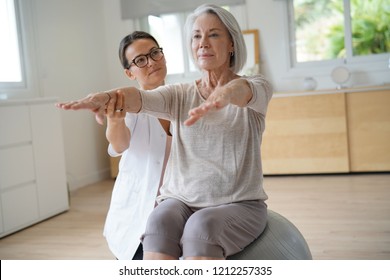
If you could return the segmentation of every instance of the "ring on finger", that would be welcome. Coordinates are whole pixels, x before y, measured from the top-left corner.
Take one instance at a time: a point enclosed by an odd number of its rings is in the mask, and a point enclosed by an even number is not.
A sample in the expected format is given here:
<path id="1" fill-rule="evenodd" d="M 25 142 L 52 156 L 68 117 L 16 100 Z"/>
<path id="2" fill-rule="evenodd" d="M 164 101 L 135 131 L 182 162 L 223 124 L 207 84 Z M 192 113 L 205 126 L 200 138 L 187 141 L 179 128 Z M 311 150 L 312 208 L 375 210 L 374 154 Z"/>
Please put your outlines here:
<path id="1" fill-rule="evenodd" d="M 122 112 L 123 110 L 123 108 L 119 108 L 121 109 L 116 109 L 115 112 Z"/>

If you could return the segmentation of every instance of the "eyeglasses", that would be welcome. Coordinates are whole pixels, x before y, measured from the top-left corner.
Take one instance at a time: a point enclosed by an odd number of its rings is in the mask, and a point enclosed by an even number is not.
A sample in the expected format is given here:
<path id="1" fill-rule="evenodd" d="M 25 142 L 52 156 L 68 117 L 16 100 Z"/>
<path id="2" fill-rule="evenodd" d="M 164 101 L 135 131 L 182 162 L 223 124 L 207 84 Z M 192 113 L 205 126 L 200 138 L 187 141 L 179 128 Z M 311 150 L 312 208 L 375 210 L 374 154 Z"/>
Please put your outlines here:
<path id="1" fill-rule="evenodd" d="M 141 68 L 145 67 L 148 63 L 148 58 L 150 57 L 153 61 L 157 61 L 161 60 L 164 55 L 163 50 L 162 48 L 154 48 L 147 54 L 138 56 L 132 60 L 128 69 L 130 68 L 132 64 L 134 64 L 138 67 Z"/>

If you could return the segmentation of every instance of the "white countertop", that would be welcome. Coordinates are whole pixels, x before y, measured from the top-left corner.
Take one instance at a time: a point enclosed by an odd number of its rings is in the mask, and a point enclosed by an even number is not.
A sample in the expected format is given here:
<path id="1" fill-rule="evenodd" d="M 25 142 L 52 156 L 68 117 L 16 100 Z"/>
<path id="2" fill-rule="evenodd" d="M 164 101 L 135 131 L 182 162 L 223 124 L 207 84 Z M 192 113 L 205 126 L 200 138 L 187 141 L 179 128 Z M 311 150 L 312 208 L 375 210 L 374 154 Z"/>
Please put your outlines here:
<path id="1" fill-rule="evenodd" d="M 386 85 L 379 86 L 361 87 L 348 88 L 334 89 L 324 89 L 312 91 L 292 91 L 278 92 L 274 92 L 273 98 L 274 97 L 281 97 L 302 96 L 307 96 L 314 95 L 327 94 L 348 93 L 362 92 L 371 91 L 375 91 L 390 90 L 390 84 L 386 84 Z"/>
<path id="2" fill-rule="evenodd" d="M 22 99 L 16 99 L 18 98 L 12 99 L 0 99 L 0 106 L 5 106 L 24 105 L 38 104 L 47 103 L 52 103 L 54 104 L 59 101 L 57 97 L 36 97 L 38 98 L 34 98 L 26 99 L 28 98 Z"/>

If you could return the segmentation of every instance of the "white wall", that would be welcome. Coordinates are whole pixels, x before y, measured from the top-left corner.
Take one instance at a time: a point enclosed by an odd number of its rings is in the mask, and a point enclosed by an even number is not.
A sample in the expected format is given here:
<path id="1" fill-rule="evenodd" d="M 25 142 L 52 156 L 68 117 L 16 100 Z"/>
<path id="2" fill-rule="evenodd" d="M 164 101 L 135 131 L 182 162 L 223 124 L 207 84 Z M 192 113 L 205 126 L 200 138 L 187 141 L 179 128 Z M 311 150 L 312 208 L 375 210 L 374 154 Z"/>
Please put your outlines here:
<path id="1" fill-rule="evenodd" d="M 132 21 L 121 21 L 120 16 L 120 0 L 31 0 L 36 60 L 37 64 L 35 68 L 38 73 L 39 92 L 36 96 L 49 97 L 56 97 L 61 101 L 75 100 L 84 97 L 89 93 L 126 85 L 136 85 L 126 78 L 119 62 L 118 53 L 118 47 L 120 40 L 134 30 Z M 75 112 L 71 111 L 60 111 L 63 123 L 67 176 L 69 186 L 71 190 L 90 184 L 109 177 L 109 158 L 107 154 L 107 142 L 105 136 L 105 127 L 97 124 L 92 113 L 84 111 Z"/>
<path id="2" fill-rule="evenodd" d="M 102 0 L 103 7 L 102 5 L 104 20 L 104 27 L 106 50 L 106 58 L 109 81 L 109 87 L 114 88 L 122 86 L 137 85 L 137 83 L 128 79 L 125 75 L 119 59 L 118 52 L 119 44 L 123 37 L 136 30 L 133 20 L 121 20 L 120 0 Z"/>
<path id="3" fill-rule="evenodd" d="M 109 71 L 106 66 L 107 53 L 103 15 L 102 2 L 94 0 L 69 0 L 65 1 L 59 0 L 33 0 L 33 11 L 35 41 L 37 56 L 37 68 L 39 79 L 40 96 L 49 97 L 57 97 L 62 101 L 73 100 L 86 96 L 88 93 L 109 88 Z M 93 114 L 86 112 L 77 112 L 61 111 L 63 123 L 67 178 L 71 190 L 97 181 L 109 177 L 109 162 L 106 150 L 107 144 L 104 134 L 104 127 L 98 125 L 95 121 Z"/>

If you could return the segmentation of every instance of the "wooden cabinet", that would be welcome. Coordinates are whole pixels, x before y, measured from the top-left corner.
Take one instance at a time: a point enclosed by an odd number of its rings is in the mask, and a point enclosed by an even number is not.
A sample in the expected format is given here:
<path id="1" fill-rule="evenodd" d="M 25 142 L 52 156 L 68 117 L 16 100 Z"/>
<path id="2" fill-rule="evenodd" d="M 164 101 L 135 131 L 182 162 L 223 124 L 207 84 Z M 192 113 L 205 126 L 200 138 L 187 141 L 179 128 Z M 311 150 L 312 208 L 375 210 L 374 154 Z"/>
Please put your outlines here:
<path id="1" fill-rule="evenodd" d="M 346 172 L 349 170 L 348 155 L 348 145 L 347 138 L 345 93 L 339 93 L 337 94 L 296 96 L 279 97 L 273 98 L 270 103 L 267 115 L 265 132 L 263 136 L 262 152 L 263 170 L 264 174 L 286 174 L 309 173 L 329 173 Z"/>
<path id="2" fill-rule="evenodd" d="M 120 157 L 110 157 L 110 166 L 111 178 L 115 178 L 114 179 L 117 177 L 119 170 L 119 166 L 120 158 L 122 157 L 118 156 Z"/>
<path id="3" fill-rule="evenodd" d="M 347 94 L 347 109 L 348 129 L 349 141 L 350 167 L 352 172 L 388 171 L 390 171 L 390 90 L 380 90 L 371 92 L 359 92 Z"/>
<path id="4" fill-rule="evenodd" d="M 0 237 L 4 236 L 64 211 L 69 208 L 68 195 L 66 180 L 63 140 L 59 111 L 54 106 L 55 100 L 49 99 L 38 100 L 6 101 L 0 101 L 0 233 Z"/>
<path id="5" fill-rule="evenodd" d="M 303 174 L 326 173 L 367 172 L 390 171 L 390 88 L 383 89 L 359 90 L 346 89 L 321 93 L 281 94 L 275 94 L 269 105 L 266 121 L 266 130 L 263 136 L 262 152 L 263 168 L 264 174 Z"/>

